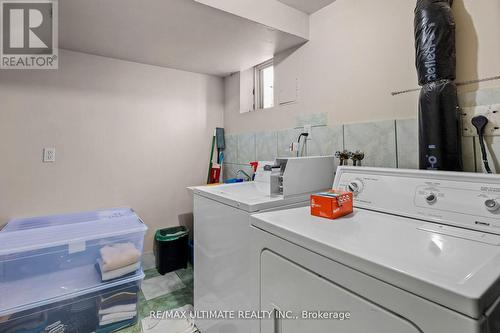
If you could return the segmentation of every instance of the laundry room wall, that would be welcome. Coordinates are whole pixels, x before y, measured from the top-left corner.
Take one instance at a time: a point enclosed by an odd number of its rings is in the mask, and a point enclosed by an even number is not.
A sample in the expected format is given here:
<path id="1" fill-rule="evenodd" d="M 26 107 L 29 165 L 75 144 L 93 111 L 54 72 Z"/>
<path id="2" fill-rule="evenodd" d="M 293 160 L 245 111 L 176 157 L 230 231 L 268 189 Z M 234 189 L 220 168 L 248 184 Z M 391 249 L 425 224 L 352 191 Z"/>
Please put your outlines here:
<path id="1" fill-rule="evenodd" d="M 331 129 L 316 128 L 316 132 L 338 131 L 342 126 L 346 135 L 341 142 L 333 136 L 328 136 L 327 142 L 332 142 L 335 147 L 363 150 L 368 153 L 365 165 L 412 167 L 417 167 L 417 117 L 418 91 L 392 96 L 392 92 L 418 88 L 414 61 L 415 57 L 413 28 L 415 0 L 389 0 L 385 1 L 359 0 L 338 0 L 310 16 L 310 41 L 302 46 L 275 56 L 275 108 L 239 113 L 239 73 L 226 77 L 225 128 L 241 142 L 239 150 L 249 150 L 245 146 L 247 141 L 238 137 L 255 135 L 257 148 L 255 156 L 259 159 L 258 147 L 268 146 L 261 137 L 277 137 L 277 150 L 274 155 L 283 155 L 291 141 L 298 138 L 292 133 L 305 124 L 325 126 Z M 497 39 L 500 28 L 500 2 L 487 0 L 455 0 L 453 6 L 457 28 L 457 82 L 475 80 L 500 75 L 500 44 Z M 470 95 L 484 89 L 500 87 L 500 81 L 490 81 L 460 87 L 461 100 L 470 100 Z M 476 161 L 474 157 L 476 147 L 473 138 L 464 138 L 464 151 L 467 171 L 476 171 Z M 296 102 L 279 106 L 280 94 L 289 94 L 290 87 L 296 86 Z M 323 144 L 313 132 L 314 145 L 321 145 L 321 150 L 333 154 L 332 144 Z M 248 161 L 230 153 L 230 157 L 239 164 L 229 169 L 237 170 Z M 500 89 L 490 89 L 488 101 L 500 100 Z M 385 131 L 384 140 L 380 140 L 380 131 Z"/>
<path id="2" fill-rule="evenodd" d="M 327 113 L 329 125 L 382 120 L 416 118 L 418 91 L 392 97 L 391 92 L 417 88 L 413 29 L 415 0 L 387 0 L 382 2 L 369 0 L 338 0 L 310 16 L 310 41 L 298 48 L 276 56 L 275 67 L 275 98 L 278 103 L 280 94 L 293 81 L 297 80 L 297 102 L 268 109 L 244 113 L 240 113 L 238 107 L 239 82 L 238 73 L 226 78 L 226 97 L 225 126 L 229 132 L 238 133 L 253 131 L 282 129 L 296 126 L 296 119 L 302 114 Z M 500 28 L 500 2 L 488 0 L 455 0 L 453 6 L 457 28 L 457 81 L 475 80 L 500 75 L 500 44 L 497 39 Z M 500 80 L 461 87 L 461 92 L 500 86 Z"/>
<path id="3" fill-rule="evenodd" d="M 223 125 L 224 84 L 221 78 L 61 50 L 59 70 L 6 70 L 0 72 L 0 151 L 2 155 L 0 166 L 0 225 L 15 217 L 33 216 L 120 206 L 129 206 L 136 210 L 150 228 L 145 251 L 152 250 L 152 235 L 157 228 L 178 224 L 192 209 L 192 199 L 185 187 L 204 183 L 206 176 L 211 136 L 215 127 Z M 56 147 L 56 163 L 42 163 L 42 151 L 44 147 Z"/>

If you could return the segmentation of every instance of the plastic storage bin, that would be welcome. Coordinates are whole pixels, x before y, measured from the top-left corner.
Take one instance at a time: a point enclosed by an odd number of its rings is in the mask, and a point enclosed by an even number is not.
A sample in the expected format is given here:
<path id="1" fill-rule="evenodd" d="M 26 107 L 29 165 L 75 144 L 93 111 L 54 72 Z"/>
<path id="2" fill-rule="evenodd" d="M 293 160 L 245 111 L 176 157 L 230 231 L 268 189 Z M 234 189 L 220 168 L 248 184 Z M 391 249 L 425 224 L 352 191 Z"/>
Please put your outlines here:
<path id="1" fill-rule="evenodd" d="M 0 317 L 0 332 L 33 332 L 37 333 L 42 332 L 87 333 L 93 332 L 100 333 L 114 332 L 119 329 L 131 326 L 137 323 L 138 313 L 138 293 L 140 289 L 140 281 L 137 281 L 91 293 L 23 311 L 10 315 Z"/>
<path id="2" fill-rule="evenodd" d="M 183 268 L 187 268 L 187 265 L 189 253 L 188 241 L 189 235 L 189 230 L 183 226 L 173 227 L 158 230 L 155 235 L 154 252 L 157 271 L 162 275 L 175 270 Z"/>
<path id="3" fill-rule="evenodd" d="M 0 323 L 7 328 L 6 323 L 15 324 L 12 320 L 38 314 L 43 326 L 44 318 L 57 319 L 52 309 L 63 309 L 59 313 L 73 309 L 83 299 L 87 300 L 92 299 L 97 302 L 99 295 L 134 284 L 138 287 L 144 276 L 141 264 L 144 236 L 147 228 L 131 209 L 116 209 L 93 212 L 24 219 L 12 220 L 0 233 Z M 87 332 L 84 328 L 73 332 Z M 32 330 L 28 332 L 44 332 Z M 7 331 L 0 328 L 0 332 Z"/>
<path id="4" fill-rule="evenodd" d="M 15 219 L 10 220 L 1 231 L 15 231 L 31 229 L 37 229 L 55 226 L 83 223 L 93 221 L 126 217 L 131 217 L 141 220 L 131 208 L 115 208 L 113 209 L 107 209 L 94 211 L 84 212 L 38 217 Z"/>

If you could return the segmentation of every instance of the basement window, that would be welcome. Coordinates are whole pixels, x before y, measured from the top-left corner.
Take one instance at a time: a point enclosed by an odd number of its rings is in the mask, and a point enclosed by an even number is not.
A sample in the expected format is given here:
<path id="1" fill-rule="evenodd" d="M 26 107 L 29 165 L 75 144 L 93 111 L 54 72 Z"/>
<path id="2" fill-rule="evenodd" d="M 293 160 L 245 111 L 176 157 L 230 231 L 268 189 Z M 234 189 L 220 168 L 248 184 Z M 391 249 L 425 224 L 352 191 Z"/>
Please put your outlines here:
<path id="1" fill-rule="evenodd" d="M 273 59 L 271 59 L 255 67 L 255 85 L 254 89 L 255 95 L 255 105 L 257 109 L 261 109 L 272 108 L 274 105 L 274 72 Z"/>

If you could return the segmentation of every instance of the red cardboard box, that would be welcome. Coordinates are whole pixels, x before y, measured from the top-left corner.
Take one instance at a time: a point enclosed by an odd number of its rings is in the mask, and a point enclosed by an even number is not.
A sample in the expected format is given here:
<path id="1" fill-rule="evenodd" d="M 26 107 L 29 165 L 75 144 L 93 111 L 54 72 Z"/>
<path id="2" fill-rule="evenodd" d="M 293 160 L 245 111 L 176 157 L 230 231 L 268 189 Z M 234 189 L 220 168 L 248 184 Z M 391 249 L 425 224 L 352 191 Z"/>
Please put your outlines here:
<path id="1" fill-rule="evenodd" d="M 315 194 L 311 196 L 311 215 L 331 219 L 336 219 L 340 217 L 345 216 L 353 212 L 353 194 L 350 192 L 345 192 L 332 190 L 332 191 Z"/>

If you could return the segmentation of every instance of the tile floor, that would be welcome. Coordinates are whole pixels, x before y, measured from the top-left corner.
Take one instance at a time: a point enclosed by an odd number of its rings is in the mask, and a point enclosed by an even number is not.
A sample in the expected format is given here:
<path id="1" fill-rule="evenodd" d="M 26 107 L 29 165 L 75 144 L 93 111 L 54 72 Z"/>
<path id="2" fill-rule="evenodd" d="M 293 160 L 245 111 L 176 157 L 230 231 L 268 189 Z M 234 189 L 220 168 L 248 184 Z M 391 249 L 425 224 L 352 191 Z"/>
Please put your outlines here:
<path id="1" fill-rule="evenodd" d="M 184 288 L 173 291 L 173 292 L 156 297 L 147 301 L 141 291 L 139 294 L 139 314 L 138 323 L 134 326 L 119 331 L 119 333 L 141 333 L 141 320 L 146 317 L 149 317 L 150 311 L 162 311 L 169 310 L 181 307 L 187 304 L 193 304 L 193 271 L 192 266 L 188 266 L 188 268 L 179 270 L 175 272 L 185 286 Z M 145 272 L 145 280 L 161 276 L 155 269 L 151 269 L 146 271 Z"/>

